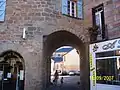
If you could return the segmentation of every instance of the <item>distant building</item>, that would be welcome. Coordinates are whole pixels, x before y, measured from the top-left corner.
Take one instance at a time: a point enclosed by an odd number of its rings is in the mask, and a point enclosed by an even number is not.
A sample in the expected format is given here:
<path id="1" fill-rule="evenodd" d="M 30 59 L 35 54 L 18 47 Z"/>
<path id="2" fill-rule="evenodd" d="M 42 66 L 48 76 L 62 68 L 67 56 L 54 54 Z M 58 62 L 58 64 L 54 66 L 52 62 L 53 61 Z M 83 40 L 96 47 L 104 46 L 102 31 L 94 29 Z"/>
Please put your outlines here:
<path id="1" fill-rule="evenodd" d="M 65 70 L 63 59 L 63 56 L 72 50 L 74 49 L 71 47 L 62 47 L 58 49 L 57 49 L 53 54 L 51 58 L 53 58 L 51 60 L 54 60 L 54 64 L 54 66 L 53 65 L 52 67 L 53 63 L 52 65 L 53 62 L 51 61 L 51 68 L 51 73 L 54 72 L 55 70 L 59 70 L 57 71 L 62 72 L 64 70 Z M 53 68 L 54 67 L 54 71 L 53 70 L 52 72 Z"/>
<path id="2" fill-rule="evenodd" d="M 80 69 L 80 61 L 79 56 L 76 50 L 77 49 L 74 49 L 72 50 L 63 56 L 64 60 L 63 63 L 64 61 L 64 66 L 66 71 L 75 70 L 75 71 L 79 71 Z"/>
<path id="3" fill-rule="evenodd" d="M 79 64 L 80 66 L 80 61 L 79 56 L 76 50 L 77 49 L 69 48 L 61 48 L 59 49 L 55 52 L 54 52 L 51 60 L 54 60 L 54 65 L 53 63 L 52 65 L 53 61 L 51 61 L 51 72 L 55 72 L 53 71 L 58 70 L 60 72 L 65 71 L 76 70 L 76 71 L 80 70 Z M 53 65 L 55 66 L 52 66 Z"/>
<path id="4" fill-rule="evenodd" d="M 56 62 L 55 65 L 55 70 L 58 70 L 58 73 L 62 73 L 62 72 L 64 69 L 64 65 L 63 61 L 59 62 Z"/>
<path id="5" fill-rule="evenodd" d="M 53 59 L 51 59 L 51 72 L 53 75 L 55 67 L 55 63 Z"/>

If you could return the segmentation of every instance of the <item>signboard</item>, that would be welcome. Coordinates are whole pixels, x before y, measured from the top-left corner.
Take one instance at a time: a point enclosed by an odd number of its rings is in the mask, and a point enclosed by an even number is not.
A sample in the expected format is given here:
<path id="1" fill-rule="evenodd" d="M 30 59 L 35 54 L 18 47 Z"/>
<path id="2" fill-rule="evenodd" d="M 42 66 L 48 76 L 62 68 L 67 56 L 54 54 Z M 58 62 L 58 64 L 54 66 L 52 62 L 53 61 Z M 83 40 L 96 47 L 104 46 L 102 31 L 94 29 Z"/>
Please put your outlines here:
<path id="1" fill-rule="evenodd" d="M 20 80 L 24 80 L 24 71 L 22 70 L 20 70 Z"/>
<path id="2" fill-rule="evenodd" d="M 117 39 L 111 40 L 110 40 L 102 42 L 91 44 L 89 46 L 89 53 L 90 51 L 89 57 L 90 71 L 90 90 L 98 90 L 96 89 L 100 90 L 96 84 L 96 59 L 95 54 L 101 52 L 105 52 L 109 51 L 120 50 L 120 38 Z M 117 88 L 115 86 L 111 88 Z M 105 90 L 109 90 L 108 89 L 103 89 Z M 105 88 L 107 86 L 103 87 Z M 110 89 L 110 90 L 114 90 L 112 89 Z"/>
<path id="3" fill-rule="evenodd" d="M 90 52 L 89 58 L 90 62 L 89 60 L 90 64 L 90 90 L 96 90 L 96 69 L 95 65 L 94 54 L 93 54 Z"/>
<path id="4" fill-rule="evenodd" d="M 7 73 L 7 78 L 11 78 L 11 73 Z"/>
<path id="5" fill-rule="evenodd" d="M 115 40 L 110 40 L 98 43 L 92 44 L 90 46 L 91 52 L 94 52 L 92 53 L 96 52 L 100 52 L 111 51 L 115 50 L 120 49 L 120 39 L 113 39 Z"/>

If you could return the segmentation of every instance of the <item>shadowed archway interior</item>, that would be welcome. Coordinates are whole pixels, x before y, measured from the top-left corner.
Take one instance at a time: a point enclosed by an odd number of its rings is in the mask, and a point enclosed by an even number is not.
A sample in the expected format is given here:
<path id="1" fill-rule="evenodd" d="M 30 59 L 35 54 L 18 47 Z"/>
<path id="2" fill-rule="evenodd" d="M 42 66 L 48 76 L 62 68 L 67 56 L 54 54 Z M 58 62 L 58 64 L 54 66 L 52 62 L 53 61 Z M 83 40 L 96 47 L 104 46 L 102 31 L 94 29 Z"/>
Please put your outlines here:
<path id="1" fill-rule="evenodd" d="M 89 90 L 89 66 L 88 51 L 88 44 L 83 42 L 80 38 L 70 32 L 62 30 L 60 31 L 58 31 L 51 34 L 43 37 L 44 43 L 44 54 L 43 52 L 45 65 L 46 66 L 45 75 L 46 79 L 44 80 L 46 85 L 48 86 L 50 82 L 50 78 L 51 74 L 50 75 L 51 60 L 50 61 L 53 52 L 58 48 L 62 46 L 71 46 L 77 49 L 80 53 L 79 52 L 80 58 L 80 60 L 81 64 L 80 62 L 81 73 L 80 77 L 81 85 L 81 89 L 84 90 Z"/>
<path id="2" fill-rule="evenodd" d="M 8 90 L 10 88 L 13 90 L 24 90 L 24 81 L 25 77 L 24 79 L 25 74 L 24 76 L 25 68 L 24 61 L 22 56 L 17 52 L 11 50 L 7 50 L 9 51 L 6 51 L 0 54 L 0 70 L 2 77 L 2 79 L 0 81 L 0 90 Z"/>

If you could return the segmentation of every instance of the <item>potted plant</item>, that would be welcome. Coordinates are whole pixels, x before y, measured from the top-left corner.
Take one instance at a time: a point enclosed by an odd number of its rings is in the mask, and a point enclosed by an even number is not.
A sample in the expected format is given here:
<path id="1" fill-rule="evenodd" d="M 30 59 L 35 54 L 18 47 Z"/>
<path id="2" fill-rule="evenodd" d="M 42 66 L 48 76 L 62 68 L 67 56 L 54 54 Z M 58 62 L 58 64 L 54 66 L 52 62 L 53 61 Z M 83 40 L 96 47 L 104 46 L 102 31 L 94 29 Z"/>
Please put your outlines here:
<path id="1" fill-rule="evenodd" d="M 93 27 L 89 27 L 87 28 L 90 38 L 90 42 L 93 42 L 97 40 L 98 31 L 99 27 L 97 26 L 91 26 Z"/>

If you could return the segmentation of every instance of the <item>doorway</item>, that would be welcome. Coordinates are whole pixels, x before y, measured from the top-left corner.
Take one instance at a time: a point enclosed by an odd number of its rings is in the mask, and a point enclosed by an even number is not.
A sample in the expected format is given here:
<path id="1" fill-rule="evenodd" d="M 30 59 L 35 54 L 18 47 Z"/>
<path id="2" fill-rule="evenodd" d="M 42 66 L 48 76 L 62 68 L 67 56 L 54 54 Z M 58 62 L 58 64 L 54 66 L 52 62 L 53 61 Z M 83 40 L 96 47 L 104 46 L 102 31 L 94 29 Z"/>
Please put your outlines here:
<path id="1" fill-rule="evenodd" d="M 8 89 L 15 90 L 24 90 L 24 70 L 23 59 L 20 55 L 19 57 L 19 54 L 13 51 L 8 51 L 6 52 L 5 52 L 1 54 L 0 63 L 0 90 L 10 90 Z"/>

